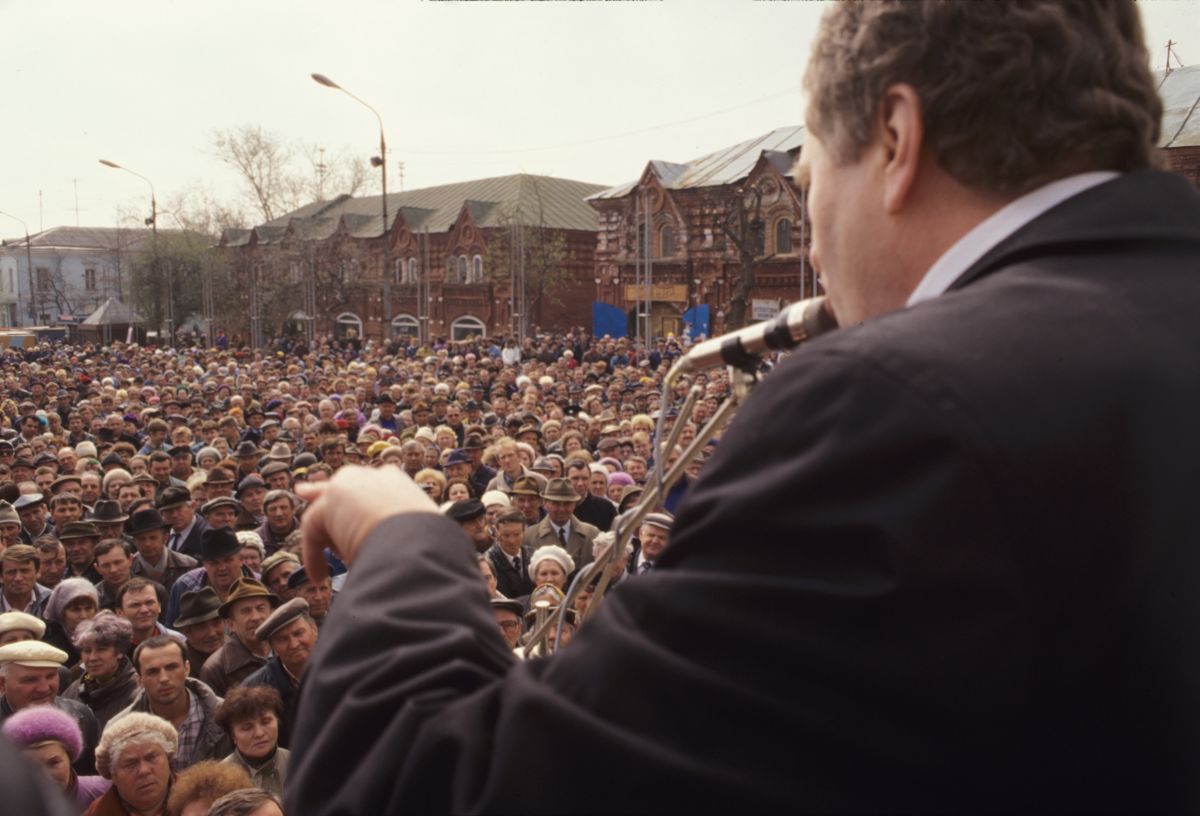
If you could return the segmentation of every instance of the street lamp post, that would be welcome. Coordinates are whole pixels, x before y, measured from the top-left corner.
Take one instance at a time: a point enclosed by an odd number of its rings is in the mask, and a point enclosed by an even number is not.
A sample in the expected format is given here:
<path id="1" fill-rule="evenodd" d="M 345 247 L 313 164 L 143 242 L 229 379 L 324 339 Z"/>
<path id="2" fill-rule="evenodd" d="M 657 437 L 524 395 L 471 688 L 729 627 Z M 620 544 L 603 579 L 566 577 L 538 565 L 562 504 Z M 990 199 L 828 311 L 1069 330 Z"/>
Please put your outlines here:
<path id="1" fill-rule="evenodd" d="M 151 189 L 151 200 L 152 210 L 150 218 L 144 222 L 152 228 L 152 263 L 156 280 L 161 279 L 160 257 L 157 228 L 157 209 L 155 189 L 153 183 L 146 177 L 128 168 L 107 159 L 99 159 L 100 163 L 104 166 L 125 171 L 145 181 Z M 167 280 L 167 336 L 171 344 L 174 345 L 175 318 L 173 282 L 170 268 L 168 265 Z"/>
<path id="2" fill-rule="evenodd" d="M 383 266 L 382 284 L 384 305 L 384 320 L 386 327 L 383 331 L 386 340 L 391 330 L 392 312 L 390 246 L 390 238 L 388 226 L 387 195 L 387 160 L 385 134 L 381 117 L 374 107 L 322 74 L 314 73 L 310 77 L 320 85 L 343 92 L 372 112 L 376 117 L 379 127 L 379 141 L 380 156 L 371 158 L 371 164 L 380 167 L 381 172 L 382 194 L 381 198 L 382 210 Z"/>
<path id="3" fill-rule="evenodd" d="M 4 215 L 22 224 L 25 232 L 25 244 L 27 259 L 27 270 L 30 282 L 30 298 L 27 313 L 32 325 L 35 313 L 34 298 L 35 294 L 34 271 L 32 263 L 31 248 L 31 240 L 26 223 L 21 219 L 8 213 L 0 211 L 0 215 Z"/>

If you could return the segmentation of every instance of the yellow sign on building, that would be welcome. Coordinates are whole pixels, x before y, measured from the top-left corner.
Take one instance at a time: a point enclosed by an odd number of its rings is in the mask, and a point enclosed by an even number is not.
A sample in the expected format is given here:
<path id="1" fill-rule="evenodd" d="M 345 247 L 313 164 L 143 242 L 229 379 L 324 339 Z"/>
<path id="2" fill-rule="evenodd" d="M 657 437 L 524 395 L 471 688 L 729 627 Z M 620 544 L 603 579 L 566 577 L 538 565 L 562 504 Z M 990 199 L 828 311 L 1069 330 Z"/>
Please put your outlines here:
<path id="1" fill-rule="evenodd" d="M 687 302 L 688 298 L 688 289 L 686 284 L 656 284 L 651 286 L 651 301 Z M 645 300 L 645 287 L 627 283 L 624 288 L 624 296 L 626 301 Z"/>

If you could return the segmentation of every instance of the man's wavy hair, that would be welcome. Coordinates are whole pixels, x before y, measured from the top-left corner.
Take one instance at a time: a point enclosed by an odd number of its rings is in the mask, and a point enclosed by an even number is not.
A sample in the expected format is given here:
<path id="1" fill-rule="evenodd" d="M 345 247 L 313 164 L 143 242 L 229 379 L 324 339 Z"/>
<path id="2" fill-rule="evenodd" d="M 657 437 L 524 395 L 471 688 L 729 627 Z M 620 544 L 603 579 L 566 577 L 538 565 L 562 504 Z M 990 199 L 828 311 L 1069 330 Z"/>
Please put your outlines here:
<path id="1" fill-rule="evenodd" d="M 940 166 L 960 183 L 981 193 L 1019 195 L 1055 179 L 1090 170 L 1129 171 L 1157 166 L 1156 146 L 1163 108 L 1150 69 L 1138 11 L 1131 0 L 875 0 L 839 3 L 824 15 L 804 78 L 808 125 L 840 164 L 857 160 L 874 138 L 880 102 L 891 85 L 904 82 L 914 87 L 921 101 L 925 141 Z"/>

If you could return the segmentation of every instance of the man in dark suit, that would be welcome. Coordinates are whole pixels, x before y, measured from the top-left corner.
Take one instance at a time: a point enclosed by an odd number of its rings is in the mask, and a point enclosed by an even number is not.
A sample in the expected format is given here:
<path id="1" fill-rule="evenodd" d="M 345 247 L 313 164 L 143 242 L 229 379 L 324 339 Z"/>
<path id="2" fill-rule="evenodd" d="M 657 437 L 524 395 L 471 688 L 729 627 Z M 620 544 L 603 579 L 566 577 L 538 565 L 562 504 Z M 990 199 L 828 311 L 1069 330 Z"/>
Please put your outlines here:
<path id="1" fill-rule="evenodd" d="M 488 614 L 470 546 L 400 474 L 350 472 L 306 489 L 305 558 L 319 569 L 322 547 L 335 543 L 352 573 L 309 667 L 288 791 L 289 807 L 316 814 L 437 810 L 564 811 L 1194 810 L 1200 803 L 1193 770 L 1200 759 L 1199 523 L 1194 512 L 1200 406 L 1200 195 L 1182 178 L 1152 171 L 1161 111 L 1133 3 L 1110 0 L 1008 4 L 893 0 L 833 5 L 816 37 L 807 77 L 808 129 L 802 155 L 813 259 L 842 327 L 791 355 L 754 390 L 680 508 L 670 543 L 649 574 L 623 583 L 563 651 L 546 661 L 513 663 Z M 578 756 L 623 782 L 578 795 Z"/>
<path id="2" fill-rule="evenodd" d="M 167 546 L 169 550 L 196 558 L 200 557 L 202 550 L 202 538 L 205 531 L 209 529 L 207 522 L 195 513 L 190 492 L 186 487 L 167 487 L 160 495 L 156 504 L 158 511 L 170 526 Z"/>
<path id="3" fill-rule="evenodd" d="M 573 514 L 581 521 L 596 527 L 601 532 L 606 532 L 611 529 L 613 521 L 617 514 L 616 506 L 610 500 L 591 494 L 589 487 L 591 472 L 588 462 L 580 460 L 571 460 L 568 465 L 567 477 L 576 493 L 582 496 L 581 500 L 576 504 Z"/>
<path id="4" fill-rule="evenodd" d="M 495 522 L 496 540 L 487 552 L 497 581 L 497 590 L 507 598 L 516 599 L 529 595 L 533 588 L 533 584 L 528 574 L 530 550 L 522 544 L 526 525 L 524 516 L 519 510 L 509 510 L 498 517 Z"/>

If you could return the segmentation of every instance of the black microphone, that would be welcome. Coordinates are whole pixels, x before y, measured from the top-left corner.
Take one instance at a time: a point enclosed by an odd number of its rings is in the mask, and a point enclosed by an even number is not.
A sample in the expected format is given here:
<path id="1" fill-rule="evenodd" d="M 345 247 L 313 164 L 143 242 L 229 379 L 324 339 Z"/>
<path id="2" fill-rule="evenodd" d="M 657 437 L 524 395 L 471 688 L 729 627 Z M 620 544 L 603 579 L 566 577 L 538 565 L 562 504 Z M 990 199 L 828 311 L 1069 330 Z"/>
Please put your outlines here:
<path id="1" fill-rule="evenodd" d="M 791 349 L 811 338 L 837 328 L 836 320 L 825 305 L 825 296 L 798 301 L 783 308 L 776 317 L 696 344 L 673 366 L 665 379 L 672 383 L 678 376 L 722 364 L 745 368 L 755 365 L 759 356 L 766 351 Z"/>

